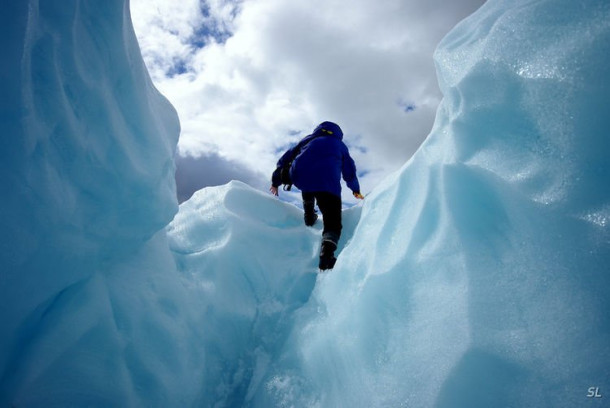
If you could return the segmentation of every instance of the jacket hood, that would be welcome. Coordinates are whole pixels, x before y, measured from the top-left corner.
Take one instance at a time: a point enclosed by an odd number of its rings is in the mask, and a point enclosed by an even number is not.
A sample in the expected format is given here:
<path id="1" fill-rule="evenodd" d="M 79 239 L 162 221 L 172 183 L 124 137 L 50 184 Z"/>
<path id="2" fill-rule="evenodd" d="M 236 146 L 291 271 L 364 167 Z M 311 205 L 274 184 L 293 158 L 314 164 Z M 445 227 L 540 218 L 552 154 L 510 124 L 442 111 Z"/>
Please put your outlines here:
<path id="1" fill-rule="evenodd" d="M 331 135 L 338 138 L 341 141 L 343 137 L 343 133 L 340 127 L 336 123 L 325 121 L 318 125 L 315 129 L 313 133 L 314 135 L 321 134 Z"/>

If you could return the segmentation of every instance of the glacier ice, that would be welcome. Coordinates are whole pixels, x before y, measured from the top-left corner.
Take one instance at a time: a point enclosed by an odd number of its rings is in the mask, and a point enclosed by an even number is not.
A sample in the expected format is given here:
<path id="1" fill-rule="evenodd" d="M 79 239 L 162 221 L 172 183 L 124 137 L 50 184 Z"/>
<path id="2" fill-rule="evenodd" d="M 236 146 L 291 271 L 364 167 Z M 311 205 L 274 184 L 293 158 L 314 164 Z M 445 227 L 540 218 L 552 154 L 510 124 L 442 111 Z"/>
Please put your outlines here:
<path id="1" fill-rule="evenodd" d="M 189 354 L 192 331 L 188 326 L 188 312 L 180 301 L 182 288 L 163 230 L 177 211 L 173 158 L 179 131 L 179 121 L 171 104 L 154 89 L 143 64 L 130 20 L 128 1 L 43 1 L 31 0 L 5 3 L 0 18 L 3 59 L 0 127 L 4 142 L 0 154 L 1 189 L 0 224 L 2 231 L 0 259 L 0 323 L 0 406 L 58 406 L 163 405 L 163 401 L 187 403 L 195 398 L 199 382 L 193 366 L 198 367 L 197 348 Z"/>
<path id="2" fill-rule="evenodd" d="M 605 104 L 610 93 L 610 4 L 604 0 L 490 0 L 443 39 L 435 55 L 443 98 L 432 132 L 415 156 L 367 197 L 363 206 L 344 211 L 344 229 L 337 266 L 331 273 L 314 274 L 321 227 L 304 228 L 300 210 L 239 182 L 201 190 L 178 208 L 176 204 L 173 155 L 180 127 L 174 109 L 153 87 L 142 62 L 130 22 L 128 2 L 122 0 L 43 2 L 32 0 L 7 4 L 0 20 L 7 33 L 0 38 L 6 56 L 0 70 L 2 84 L 0 125 L 5 142 L 0 154 L 1 187 L 0 318 L 0 406 L 249 406 L 342 407 L 400 406 L 417 407 L 602 406 L 610 392 L 609 266 L 610 262 L 608 162 L 610 118 Z"/>
<path id="3" fill-rule="evenodd" d="M 168 227 L 169 244 L 183 277 L 192 308 L 196 315 L 194 322 L 202 330 L 197 340 L 204 353 L 205 363 L 201 368 L 204 378 L 197 406 L 241 406 L 250 400 L 259 387 L 264 386 L 263 380 L 271 364 L 291 330 L 294 313 L 306 304 L 316 283 L 318 256 L 322 228 L 319 222 L 312 228 L 304 228 L 302 210 L 278 200 L 269 194 L 257 191 L 241 182 L 233 181 L 224 186 L 203 188 L 180 206 L 180 211 Z M 349 241 L 358 222 L 361 207 L 353 207 L 343 213 L 343 238 L 338 249 L 342 250 Z"/>
<path id="4" fill-rule="evenodd" d="M 297 321 L 281 356 L 255 400 L 259 405 L 330 406 L 486 407 L 493 406 L 579 406 L 602 403 L 587 399 L 589 387 L 610 388 L 609 237 L 606 223 L 608 204 L 609 149 L 607 103 L 610 87 L 606 78 L 610 59 L 610 3 L 603 1 L 490 1 L 450 32 L 439 45 L 435 55 L 443 97 L 432 132 L 412 160 L 368 197 L 351 244 L 343 251 L 332 274 L 316 285 L 312 298 Z M 290 384 L 307 384 L 297 393 Z"/>

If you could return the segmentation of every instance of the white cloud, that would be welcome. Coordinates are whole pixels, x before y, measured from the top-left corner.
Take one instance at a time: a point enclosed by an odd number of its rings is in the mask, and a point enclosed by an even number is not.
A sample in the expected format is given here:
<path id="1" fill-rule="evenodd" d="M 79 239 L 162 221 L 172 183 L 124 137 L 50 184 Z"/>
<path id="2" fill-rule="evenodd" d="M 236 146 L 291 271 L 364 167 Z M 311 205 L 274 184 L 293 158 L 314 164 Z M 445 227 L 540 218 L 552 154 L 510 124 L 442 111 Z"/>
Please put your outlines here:
<path id="1" fill-rule="evenodd" d="M 246 0 L 242 2 L 216 1 L 131 0 L 132 16 L 143 54 L 155 83 L 177 108 L 183 128 L 178 151 L 194 156 L 212 154 L 268 178 L 279 156 L 278 150 L 308 133 L 322 120 L 336 121 L 344 129 L 346 141 L 351 147 L 359 169 L 369 172 L 361 181 L 364 191 L 370 191 L 380 179 L 403 164 L 414 152 L 430 130 L 440 98 L 432 57 L 436 44 L 455 24 L 482 4 L 482 0 L 427 1 L 399 0 Z"/>

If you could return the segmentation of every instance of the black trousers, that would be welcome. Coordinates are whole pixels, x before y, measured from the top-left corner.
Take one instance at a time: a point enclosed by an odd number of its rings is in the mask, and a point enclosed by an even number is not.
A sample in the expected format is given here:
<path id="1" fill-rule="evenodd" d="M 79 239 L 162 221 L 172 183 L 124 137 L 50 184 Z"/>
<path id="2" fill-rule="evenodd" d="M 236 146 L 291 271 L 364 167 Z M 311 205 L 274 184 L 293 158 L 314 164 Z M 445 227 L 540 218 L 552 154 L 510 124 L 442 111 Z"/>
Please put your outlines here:
<path id="1" fill-rule="evenodd" d="M 310 214 L 314 212 L 314 209 L 316 202 L 322 214 L 324 223 L 323 234 L 323 240 L 329 240 L 337 244 L 341 236 L 342 224 L 341 220 L 342 212 L 342 206 L 341 197 L 327 192 L 303 192 L 302 195 L 304 210 L 306 214 Z"/>

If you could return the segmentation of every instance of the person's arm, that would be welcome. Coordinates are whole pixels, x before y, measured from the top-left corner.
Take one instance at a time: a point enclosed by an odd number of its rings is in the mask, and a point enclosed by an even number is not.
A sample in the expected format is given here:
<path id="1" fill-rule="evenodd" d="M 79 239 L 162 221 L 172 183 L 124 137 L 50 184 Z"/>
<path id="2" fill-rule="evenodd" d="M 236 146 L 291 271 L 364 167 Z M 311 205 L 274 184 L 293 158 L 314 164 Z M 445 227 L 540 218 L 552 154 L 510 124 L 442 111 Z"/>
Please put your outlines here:
<path id="1" fill-rule="evenodd" d="M 343 156 L 342 171 L 342 175 L 347 185 L 352 191 L 357 198 L 362 197 L 360 193 L 360 188 L 356 170 L 355 162 L 351 157 L 346 146 L 345 148 Z"/>
<path id="2" fill-rule="evenodd" d="M 274 171 L 272 174 L 271 183 L 272 187 L 274 187 L 277 189 L 281 184 L 281 169 L 282 167 L 278 165 L 278 166 Z"/>
<path id="3" fill-rule="evenodd" d="M 277 196 L 278 194 L 278 187 L 282 184 L 281 179 L 281 170 L 285 164 L 293 160 L 296 152 L 300 151 L 301 147 L 315 137 L 315 135 L 309 135 L 301 140 L 298 144 L 292 147 L 285 152 L 277 162 L 277 166 L 275 170 L 272 175 L 272 184 L 269 190 L 271 193 Z"/>
<path id="4" fill-rule="evenodd" d="M 281 179 L 281 170 L 286 162 L 290 161 L 295 150 L 296 146 L 294 146 L 286 151 L 277 162 L 276 168 L 272 174 L 271 182 L 271 186 L 269 190 L 273 195 L 278 196 L 278 187 L 282 184 Z"/>

